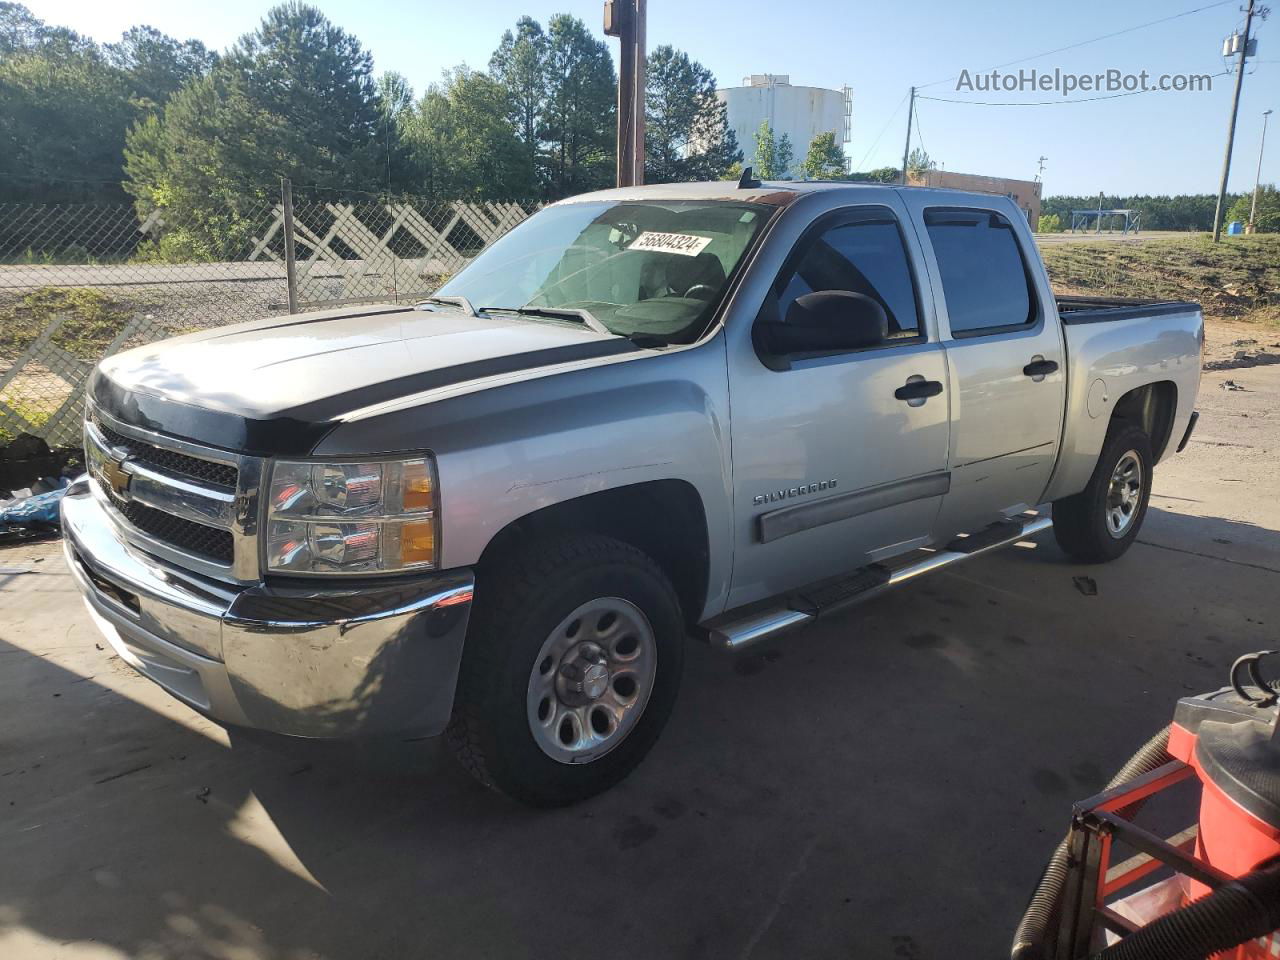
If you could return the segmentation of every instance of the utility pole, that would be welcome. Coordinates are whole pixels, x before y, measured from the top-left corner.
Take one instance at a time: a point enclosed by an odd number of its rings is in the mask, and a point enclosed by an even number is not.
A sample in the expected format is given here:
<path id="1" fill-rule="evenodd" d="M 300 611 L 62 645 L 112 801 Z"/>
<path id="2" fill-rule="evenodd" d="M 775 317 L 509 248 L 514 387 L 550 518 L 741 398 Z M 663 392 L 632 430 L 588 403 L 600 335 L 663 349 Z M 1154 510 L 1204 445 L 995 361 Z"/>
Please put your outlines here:
<path id="1" fill-rule="evenodd" d="M 1267 126 L 1267 119 L 1273 111 L 1268 108 L 1263 114 L 1263 124 L 1255 183 L 1248 224 L 1248 232 L 1252 233 L 1254 229 L 1258 196 L 1260 183 L 1260 179 Z"/>
<path id="2" fill-rule="evenodd" d="M 642 184 L 644 180 L 645 124 L 646 0 L 606 0 L 604 7 L 604 34 L 620 38 L 620 50 L 617 123 L 617 153 L 616 182 L 619 187 Z"/>
<path id="3" fill-rule="evenodd" d="M 914 117 L 914 103 L 916 95 L 916 87 L 912 86 L 910 89 L 910 96 L 907 123 L 906 136 L 902 165 L 901 178 L 900 183 L 905 186 L 907 183 L 907 167 L 910 151 L 912 125 Z"/>
<path id="4" fill-rule="evenodd" d="M 1034 182 L 1041 182 L 1044 169 L 1045 169 L 1045 162 L 1048 158 L 1042 155 L 1038 158 L 1038 171 Z"/>
<path id="5" fill-rule="evenodd" d="M 646 132 L 647 0 L 634 0 L 635 10 L 634 123 L 634 165 L 633 184 L 640 185 L 645 182 Z"/>
<path id="6" fill-rule="evenodd" d="M 1243 36 L 1239 45 L 1239 56 L 1231 110 L 1229 120 L 1223 167 L 1215 211 L 1212 237 L 1215 243 L 1220 241 L 1223 211 L 1228 184 L 1234 136 L 1240 96 L 1251 35 L 1251 27 L 1255 11 L 1256 0 L 1248 0 Z M 1264 7 L 1261 12 L 1264 18 L 1267 12 Z"/>

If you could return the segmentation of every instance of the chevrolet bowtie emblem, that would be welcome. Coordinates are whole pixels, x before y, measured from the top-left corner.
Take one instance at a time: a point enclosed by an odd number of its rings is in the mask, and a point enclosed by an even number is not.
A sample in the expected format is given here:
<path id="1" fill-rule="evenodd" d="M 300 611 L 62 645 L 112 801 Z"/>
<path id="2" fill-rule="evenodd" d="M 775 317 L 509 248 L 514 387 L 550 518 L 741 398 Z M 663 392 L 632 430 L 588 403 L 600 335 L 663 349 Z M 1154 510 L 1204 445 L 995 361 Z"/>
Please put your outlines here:
<path id="1" fill-rule="evenodd" d="M 130 486 L 131 474 L 125 471 L 123 467 L 127 454 L 114 452 L 103 462 L 102 467 L 103 479 L 117 496 L 123 497 Z"/>

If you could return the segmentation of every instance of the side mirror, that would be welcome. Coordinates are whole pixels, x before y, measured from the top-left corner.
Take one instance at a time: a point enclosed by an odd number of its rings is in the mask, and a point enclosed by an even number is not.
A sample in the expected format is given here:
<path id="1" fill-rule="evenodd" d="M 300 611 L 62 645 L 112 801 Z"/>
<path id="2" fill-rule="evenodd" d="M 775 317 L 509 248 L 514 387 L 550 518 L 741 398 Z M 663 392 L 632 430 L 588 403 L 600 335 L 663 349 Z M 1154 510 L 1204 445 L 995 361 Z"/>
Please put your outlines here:
<path id="1" fill-rule="evenodd" d="M 871 297 L 850 291 L 820 291 L 797 297 L 788 308 L 785 322 L 767 321 L 759 324 L 761 345 L 769 353 L 776 355 L 827 351 L 854 350 L 877 345 L 885 341 L 888 335 L 888 321 L 884 308 Z"/>

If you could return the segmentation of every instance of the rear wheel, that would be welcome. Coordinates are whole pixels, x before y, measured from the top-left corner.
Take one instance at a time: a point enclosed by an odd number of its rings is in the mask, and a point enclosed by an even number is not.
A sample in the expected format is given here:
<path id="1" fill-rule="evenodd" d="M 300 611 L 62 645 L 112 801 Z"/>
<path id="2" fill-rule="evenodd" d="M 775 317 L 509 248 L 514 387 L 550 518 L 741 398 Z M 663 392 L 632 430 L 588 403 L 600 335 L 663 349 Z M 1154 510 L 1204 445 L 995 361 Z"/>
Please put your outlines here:
<path id="1" fill-rule="evenodd" d="M 1094 473 L 1084 491 L 1053 503 L 1054 534 L 1061 548 L 1078 562 L 1099 563 L 1116 559 L 1125 552 L 1136 538 L 1146 514 L 1151 490 L 1153 459 L 1150 438 L 1138 426 L 1119 420 L 1110 429 Z"/>
<path id="2" fill-rule="evenodd" d="M 598 535 L 578 535 L 539 542 L 509 558 L 480 582 L 448 737 L 459 760 L 481 782 L 526 803 L 545 807 L 573 803 L 609 788 L 636 767 L 658 737 L 674 701 L 682 669 L 684 630 L 678 599 L 668 579 L 649 557 L 628 544 Z"/>

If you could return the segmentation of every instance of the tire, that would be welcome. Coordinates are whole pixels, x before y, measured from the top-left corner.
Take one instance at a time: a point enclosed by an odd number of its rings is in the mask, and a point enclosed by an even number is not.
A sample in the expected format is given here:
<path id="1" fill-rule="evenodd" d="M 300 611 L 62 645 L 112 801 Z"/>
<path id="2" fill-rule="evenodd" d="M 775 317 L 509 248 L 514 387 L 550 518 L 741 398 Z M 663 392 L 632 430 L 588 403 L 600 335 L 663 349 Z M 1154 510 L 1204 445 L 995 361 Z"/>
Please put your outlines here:
<path id="1" fill-rule="evenodd" d="M 1126 552 L 1136 538 L 1146 514 L 1150 497 L 1154 462 L 1150 439 L 1143 430 L 1126 421 L 1116 421 L 1110 428 L 1097 464 L 1087 486 L 1079 493 L 1055 502 L 1053 508 L 1054 534 L 1059 545 L 1072 559 L 1082 563 L 1101 563 L 1115 560 Z"/>
<path id="2" fill-rule="evenodd" d="M 641 762 L 664 728 L 677 694 L 683 666 L 685 630 L 679 600 L 668 578 L 650 557 L 628 544 L 596 534 L 577 534 L 536 541 L 503 561 L 478 582 L 476 606 L 468 632 L 447 740 L 463 766 L 485 785 L 531 806 L 548 807 L 575 803 L 606 790 L 624 778 Z"/>

